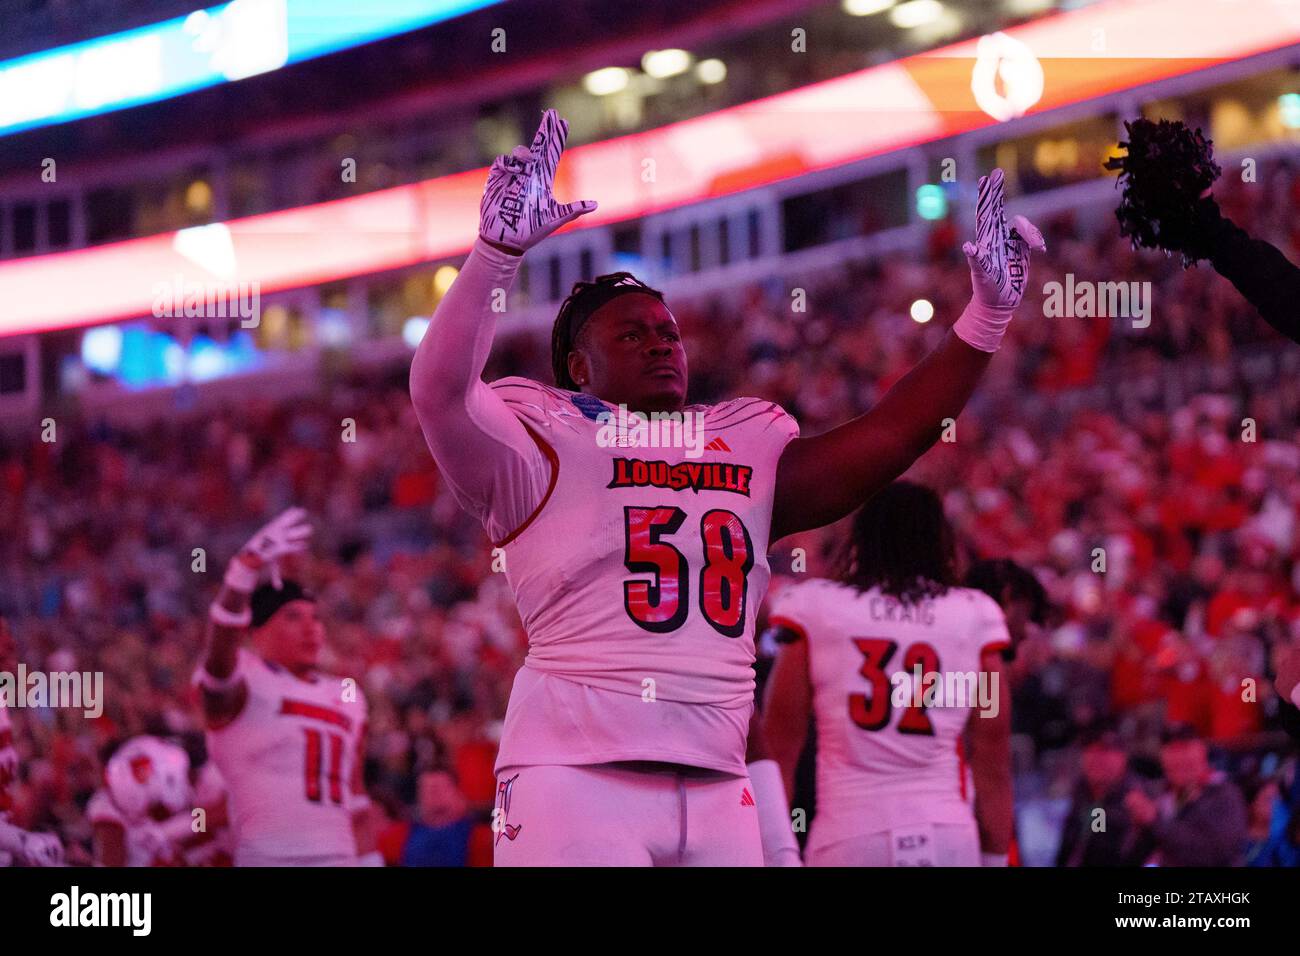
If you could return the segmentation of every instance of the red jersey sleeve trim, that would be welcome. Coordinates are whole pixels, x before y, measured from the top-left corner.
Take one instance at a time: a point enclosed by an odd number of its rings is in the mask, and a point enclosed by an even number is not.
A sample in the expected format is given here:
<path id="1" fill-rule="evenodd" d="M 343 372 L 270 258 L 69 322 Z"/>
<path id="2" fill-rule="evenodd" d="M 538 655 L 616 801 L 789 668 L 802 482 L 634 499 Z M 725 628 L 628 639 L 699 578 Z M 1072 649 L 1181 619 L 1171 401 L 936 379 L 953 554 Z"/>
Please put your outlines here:
<path id="1" fill-rule="evenodd" d="M 526 430 L 548 459 L 551 465 L 551 474 L 547 489 L 542 499 L 530 515 L 522 524 L 493 547 L 504 547 L 516 538 L 532 524 L 551 497 L 558 480 L 559 464 L 558 455 L 553 447 L 536 433 L 528 423 L 520 419 Z"/>
<path id="2" fill-rule="evenodd" d="M 768 620 L 769 627 L 775 626 L 784 628 L 793 632 L 802 640 L 807 640 L 807 633 L 803 626 L 790 618 L 780 615 L 769 615 Z"/>

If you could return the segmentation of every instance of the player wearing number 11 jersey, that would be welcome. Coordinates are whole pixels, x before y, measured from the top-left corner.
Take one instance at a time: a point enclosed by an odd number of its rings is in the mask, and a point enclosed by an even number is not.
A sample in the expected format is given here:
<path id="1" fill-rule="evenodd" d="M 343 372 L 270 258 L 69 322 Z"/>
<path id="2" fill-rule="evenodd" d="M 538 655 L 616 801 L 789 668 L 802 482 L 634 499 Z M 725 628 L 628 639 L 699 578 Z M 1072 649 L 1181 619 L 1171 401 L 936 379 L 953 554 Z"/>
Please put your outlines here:
<path id="1" fill-rule="evenodd" d="M 661 293 L 623 272 L 577 284 L 559 312 L 552 335 L 553 386 L 521 378 L 481 381 L 502 297 L 510 288 L 524 252 L 552 231 L 595 209 L 594 202 L 559 204 L 551 191 L 568 126 L 549 109 L 532 143 L 494 161 L 482 201 L 479 238 L 437 310 L 411 365 L 411 395 L 427 443 L 458 503 L 478 517 L 500 550 L 530 645 L 513 687 L 497 758 L 496 865 L 758 865 L 765 859 L 760 832 L 791 840 L 789 818 L 744 761 L 753 700 L 754 625 L 769 578 L 767 547 L 785 535 L 842 518 L 901 472 L 938 437 L 943 419 L 960 413 L 1023 292 L 1028 245 L 1002 218 L 1000 173 L 981 183 L 980 242 L 968 245 L 977 295 L 945 341 L 868 413 L 819 437 L 800 438 L 795 420 L 770 401 L 744 397 L 709 406 L 687 404 L 687 365 L 680 330 Z M 645 416 L 670 416 L 623 440 L 616 428 L 621 406 Z"/>
<path id="2" fill-rule="evenodd" d="M 294 581 L 281 579 L 279 563 L 285 556 L 305 550 L 311 530 L 301 509 L 290 509 L 259 530 L 227 567 L 221 592 L 211 606 L 207 649 L 194 680 L 200 690 L 210 756 L 227 784 L 235 866 L 320 866 L 383 865 L 370 842 L 362 814 L 369 803 L 361 781 L 367 702 L 356 682 L 322 672 L 318 667 L 325 636 L 313 597 Z M 270 571 L 271 583 L 258 583 L 264 569 Z M 240 646 L 251 631 L 251 649 Z"/>

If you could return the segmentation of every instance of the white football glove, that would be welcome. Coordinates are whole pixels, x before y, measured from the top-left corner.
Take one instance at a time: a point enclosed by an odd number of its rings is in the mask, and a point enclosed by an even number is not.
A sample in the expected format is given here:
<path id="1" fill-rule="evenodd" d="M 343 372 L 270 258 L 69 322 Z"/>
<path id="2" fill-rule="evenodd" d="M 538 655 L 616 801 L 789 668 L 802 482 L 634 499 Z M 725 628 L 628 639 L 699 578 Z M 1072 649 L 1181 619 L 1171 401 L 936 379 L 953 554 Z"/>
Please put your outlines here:
<path id="1" fill-rule="evenodd" d="M 1030 249 L 1045 251 L 1045 244 L 1041 232 L 1022 215 L 1014 216 L 1008 229 L 1004 208 L 1004 173 L 996 167 L 989 176 L 980 177 L 978 189 L 976 242 L 966 241 L 962 247 L 971 268 L 973 292 L 977 300 L 988 309 L 1013 309 L 1019 305 L 1027 286 Z"/>
<path id="2" fill-rule="evenodd" d="M 977 213 L 977 233 L 975 242 L 966 241 L 962 247 L 970 266 L 973 297 L 953 327 L 953 332 L 970 346 L 986 353 L 996 352 L 1014 313 L 1027 288 L 1030 249 L 1045 251 L 1045 243 L 1040 231 L 1023 216 L 1017 215 L 1008 230 L 1004 210 L 1003 171 L 996 167 L 989 176 L 981 177 L 979 183 Z"/>
<path id="3" fill-rule="evenodd" d="M 279 563 L 283 557 L 305 551 L 313 531 L 306 519 L 307 511 L 296 507 L 285 511 L 254 534 L 241 550 L 239 554 L 253 557 L 257 566 L 269 566 L 272 583 L 278 589 L 283 586 Z M 229 573 L 226 582 L 231 583 Z M 253 590 L 249 587 L 243 590 Z"/>
<path id="4" fill-rule="evenodd" d="M 480 237 L 522 253 L 565 224 L 597 208 L 596 201 L 557 203 L 553 194 L 555 172 L 567 138 L 568 125 L 553 108 L 544 113 L 531 147 L 516 146 L 511 154 L 498 156 L 492 164 L 480 209 Z"/>
<path id="5" fill-rule="evenodd" d="M 18 855 L 25 865 L 31 867 L 54 867 L 63 865 L 64 854 L 62 845 L 58 837 L 47 833 L 28 832 L 24 834 Z"/>

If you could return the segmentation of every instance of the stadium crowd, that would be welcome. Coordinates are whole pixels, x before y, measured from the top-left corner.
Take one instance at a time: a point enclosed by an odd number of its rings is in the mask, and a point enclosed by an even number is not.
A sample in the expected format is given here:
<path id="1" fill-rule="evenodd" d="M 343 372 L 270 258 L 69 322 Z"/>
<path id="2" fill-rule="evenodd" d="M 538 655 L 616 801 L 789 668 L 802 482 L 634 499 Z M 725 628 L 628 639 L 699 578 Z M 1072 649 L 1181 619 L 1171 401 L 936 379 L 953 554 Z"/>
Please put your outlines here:
<path id="1" fill-rule="evenodd" d="M 1143 863 L 1164 837 L 1081 846 L 1076 811 L 1098 801 L 1138 828 L 1146 811 L 1131 790 L 1165 801 L 1171 743 L 1207 741 L 1224 805 L 1241 808 L 1241 827 L 1220 813 L 1225 862 L 1294 866 L 1300 857 L 1300 791 L 1271 683 L 1277 650 L 1300 638 L 1300 388 L 1289 349 L 1213 272 L 1132 251 L 1113 229 L 1088 230 L 1068 214 L 1045 225 L 1049 253 L 1035 264 L 1034 284 L 978 396 L 951 432 L 909 474 L 941 491 L 965 558 L 1008 557 L 1035 571 L 1051 599 L 1047 623 L 1026 633 L 1012 665 L 1018 829 L 1023 863 Z M 72 709 L 13 711 L 24 772 L 16 791 L 15 823 L 60 831 L 73 862 L 86 861 L 90 832 L 83 813 L 111 747 L 140 732 L 180 737 L 199 756 L 203 739 L 188 685 L 223 564 L 254 528 L 290 504 L 309 509 L 317 529 L 312 555 L 292 570 L 319 595 L 329 638 L 327 669 L 362 679 L 371 705 L 366 782 L 390 823 L 380 842 L 390 863 L 490 861 L 482 827 L 493 799 L 492 759 L 511 680 L 527 649 L 520 621 L 482 530 L 442 490 L 397 369 L 389 380 L 328 380 L 308 403 L 248 400 L 215 416 L 177 415 L 134 431 L 60 417 L 56 442 L 8 443 L 0 456 L 0 613 L 10 618 L 28 669 L 103 671 L 105 714 L 93 720 Z M 751 393 L 778 401 L 813 435 L 864 411 L 930 347 L 970 294 L 956 230 L 940 223 L 923 258 L 908 254 L 843 265 L 819 275 L 781 275 L 696 302 L 668 300 L 684 330 L 695 403 Z M 1226 213 L 1295 257 L 1300 247 L 1300 179 L 1284 164 L 1261 173 L 1260 182 L 1215 190 Z M 1070 273 L 1077 282 L 1150 281 L 1152 321 L 1143 329 L 1128 317 L 1044 317 L 1043 286 Z M 808 574 L 834 573 L 840 527 L 783 540 L 771 558 L 778 588 L 797 546 L 806 549 Z M 546 342 L 516 339 L 496 353 L 487 377 L 524 373 L 548 382 Z M 1215 862 L 1192 848 L 1163 845 L 1165 863 Z M 936 321 L 913 322 L 908 307 L 921 295 L 934 303 Z M 792 288 L 807 289 L 807 313 L 791 312 Z M 355 441 L 346 440 L 342 419 L 355 419 Z"/>

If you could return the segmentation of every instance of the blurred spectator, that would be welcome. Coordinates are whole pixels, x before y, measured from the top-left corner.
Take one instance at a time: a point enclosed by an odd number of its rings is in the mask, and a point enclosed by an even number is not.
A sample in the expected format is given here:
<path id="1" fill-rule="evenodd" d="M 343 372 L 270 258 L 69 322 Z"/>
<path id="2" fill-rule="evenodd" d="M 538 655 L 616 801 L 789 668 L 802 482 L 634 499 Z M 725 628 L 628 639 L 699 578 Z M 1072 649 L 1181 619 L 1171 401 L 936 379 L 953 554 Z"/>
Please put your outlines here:
<path id="1" fill-rule="evenodd" d="M 1116 730 L 1104 727 L 1088 735 L 1082 750 L 1081 761 L 1082 774 L 1064 824 L 1056 865 L 1069 867 L 1090 866 L 1134 866 L 1142 863 L 1136 843 L 1138 833 L 1126 806 L 1125 795 L 1136 787 L 1136 780 L 1129 771 L 1127 752 Z"/>
<path id="2" fill-rule="evenodd" d="M 1134 824 L 1143 831 L 1137 842 L 1148 861 L 1163 866 L 1194 866 L 1217 867 L 1242 865 L 1247 840 L 1247 810 L 1239 787 L 1209 765 L 1207 745 L 1191 726 L 1179 725 L 1167 730 L 1161 749 L 1161 763 L 1169 790 L 1156 800 L 1138 788 L 1130 789 L 1123 802 Z"/>
<path id="3" fill-rule="evenodd" d="M 431 770 L 420 774 L 418 782 L 418 803 L 412 820 L 393 824 L 381 835 L 380 844 L 388 862 L 407 867 L 491 866 L 491 829 L 469 811 L 469 804 L 452 773 L 446 770 Z"/>

